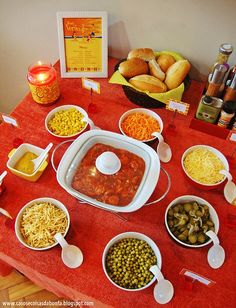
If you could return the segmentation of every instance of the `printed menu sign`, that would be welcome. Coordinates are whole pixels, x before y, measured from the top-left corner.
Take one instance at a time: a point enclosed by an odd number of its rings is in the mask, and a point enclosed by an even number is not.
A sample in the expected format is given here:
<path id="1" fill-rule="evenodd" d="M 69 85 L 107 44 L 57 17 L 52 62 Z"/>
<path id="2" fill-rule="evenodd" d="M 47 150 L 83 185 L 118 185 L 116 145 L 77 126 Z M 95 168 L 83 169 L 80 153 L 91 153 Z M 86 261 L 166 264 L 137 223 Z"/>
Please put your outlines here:
<path id="1" fill-rule="evenodd" d="M 107 77 L 107 63 L 108 59 L 107 54 L 107 16 L 106 12 L 72 12 L 64 13 L 58 13 L 58 22 L 59 40 L 61 67 L 61 71 L 62 77 Z"/>
<path id="2" fill-rule="evenodd" d="M 66 72 L 102 72 L 102 18 L 64 18 L 63 20 L 64 40 L 65 44 L 66 64 Z"/>

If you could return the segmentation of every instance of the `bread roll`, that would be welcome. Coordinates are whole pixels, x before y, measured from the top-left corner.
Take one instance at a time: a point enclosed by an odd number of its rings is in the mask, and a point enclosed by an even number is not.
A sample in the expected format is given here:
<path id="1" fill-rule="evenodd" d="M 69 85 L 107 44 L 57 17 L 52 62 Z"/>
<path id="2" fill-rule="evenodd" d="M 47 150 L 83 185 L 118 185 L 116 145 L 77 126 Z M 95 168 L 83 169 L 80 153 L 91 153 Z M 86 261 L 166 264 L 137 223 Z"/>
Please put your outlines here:
<path id="1" fill-rule="evenodd" d="M 133 58 L 120 63 L 118 70 L 125 78 L 129 78 L 142 74 L 147 74 L 149 69 L 148 66 L 148 65 L 144 60 L 137 58 Z"/>
<path id="2" fill-rule="evenodd" d="M 153 59 L 148 62 L 150 74 L 151 75 L 161 80 L 162 82 L 165 78 L 165 73 L 163 72 L 158 64 L 155 59 Z"/>
<path id="3" fill-rule="evenodd" d="M 142 75 L 136 76 L 130 79 L 129 82 L 138 89 L 144 91 L 148 91 L 154 93 L 161 93 L 166 91 L 167 89 L 166 85 L 161 81 L 155 77 L 148 75 L 144 74 Z"/>
<path id="4" fill-rule="evenodd" d="M 162 54 L 158 57 L 157 62 L 158 63 L 160 67 L 163 72 L 166 72 L 168 68 L 176 62 L 173 56 L 172 56 L 168 54 Z"/>
<path id="5" fill-rule="evenodd" d="M 173 89 L 177 87 L 182 83 L 189 71 L 191 66 L 188 60 L 179 60 L 169 67 L 169 68 L 166 73 L 165 84 L 167 85 L 168 89 Z"/>
<path id="6" fill-rule="evenodd" d="M 155 55 L 153 50 L 149 48 L 141 48 L 137 49 L 134 49 L 129 52 L 127 59 L 136 58 L 140 58 L 147 62 L 153 59 L 155 59 Z"/>

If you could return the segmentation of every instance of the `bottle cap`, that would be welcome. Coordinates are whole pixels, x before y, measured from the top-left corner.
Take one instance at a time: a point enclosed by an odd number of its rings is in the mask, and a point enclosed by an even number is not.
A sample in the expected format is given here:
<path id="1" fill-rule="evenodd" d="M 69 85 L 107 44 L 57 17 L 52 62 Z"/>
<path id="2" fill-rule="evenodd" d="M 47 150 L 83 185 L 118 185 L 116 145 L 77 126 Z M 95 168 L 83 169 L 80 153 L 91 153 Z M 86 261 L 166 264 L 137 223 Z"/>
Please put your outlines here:
<path id="1" fill-rule="evenodd" d="M 226 101 L 223 106 L 223 109 L 226 113 L 231 114 L 232 114 L 236 112 L 236 102 L 232 101 Z"/>
<path id="2" fill-rule="evenodd" d="M 212 98 L 211 97 L 206 95 L 203 99 L 203 102 L 206 104 L 210 104 L 208 105 L 212 104 Z"/>
<path id="3" fill-rule="evenodd" d="M 219 51 L 224 54 L 229 55 L 233 52 L 233 47 L 232 45 L 227 43 L 224 43 L 220 46 Z"/>

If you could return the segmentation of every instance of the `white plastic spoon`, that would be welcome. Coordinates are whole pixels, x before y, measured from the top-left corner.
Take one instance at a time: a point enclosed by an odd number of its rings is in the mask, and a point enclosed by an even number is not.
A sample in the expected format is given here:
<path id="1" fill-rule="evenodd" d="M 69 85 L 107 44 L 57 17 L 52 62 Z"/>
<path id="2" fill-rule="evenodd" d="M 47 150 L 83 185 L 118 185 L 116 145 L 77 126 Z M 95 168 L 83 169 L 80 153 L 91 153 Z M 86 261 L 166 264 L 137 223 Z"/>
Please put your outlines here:
<path id="1" fill-rule="evenodd" d="M 221 170 L 220 173 L 226 176 L 227 180 L 227 182 L 224 188 L 224 196 L 227 202 L 230 202 L 228 203 L 233 204 L 234 199 L 236 199 L 236 186 L 234 182 L 232 180 L 232 176 L 229 172 L 225 170 Z"/>
<path id="2" fill-rule="evenodd" d="M 49 152 L 53 145 L 53 143 L 49 143 L 48 145 L 41 153 L 38 157 L 32 160 L 32 161 L 34 164 L 34 171 L 39 167 L 45 158 L 48 152 Z"/>
<path id="3" fill-rule="evenodd" d="M 11 219 L 13 219 L 11 215 L 10 216 L 9 212 L 4 209 L 0 207 L 0 213 L 7 217 Z"/>
<path id="4" fill-rule="evenodd" d="M 4 171 L 0 176 L 0 186 L 4 178 L 7 174 L 7 171 Z"/>
<path id="5" fill-rule="evenodd" d="M 157 265 L 153 265 L 149 270 L 153 273 L 156 278 L 158 282 L 155 286 L 153 291 L 155 300 L 160 304 L 165 304 L 169 302 L 172 298 L 174 293 L 174 289 L 172 283 L 164 278 L 162 274 L 162 273 Z"/>
<path id="6" fill-rule="evenodd" d="M 82 122 L 88 123 L 90 127 L 91 130 L 98 129 L 100 130 L 100 127 L 94 125 L 94 123 L 90 118 L 86 117 L 85 116 L 82 120 Z"/>
<path id="7" fill-rule="evenodd" d="M 213 268 L 216 269 L 222 266 L 224 262 L 225 258 L 225 252 L 223 248 L 220 244 L 219 240 L 217 236 L 212 230 L 206 232 L 206 235 L 210 237 L 213 241 L 213 246 L 209 249 L 207 257 L 209 265 Z"/>
<path id="8" fill-rule="evenodd" d="M 67 267 L 72 268 L 76 268 L 80 266 L 82 264 L 83 260 L 83 255 L 79 247 L 73 245 L 69 245 L 62 235 L 61 233 L 57 233 L 54 237 L 60 245 L 62 247 L 62 251 L 61 256 L 63 262 Z"/>
<path id="9" fill-rule="evenodd" d="M 160 133 L 156 132 L 153 132 L 152 135 L 158 138 L 159 142 L 157 148 L 157 152 L 161 161 L 165 163 L 169 162 L 170 161 L 172 156 L 172 152 L 170 146 L 165 142 L 163 137 Z"/>

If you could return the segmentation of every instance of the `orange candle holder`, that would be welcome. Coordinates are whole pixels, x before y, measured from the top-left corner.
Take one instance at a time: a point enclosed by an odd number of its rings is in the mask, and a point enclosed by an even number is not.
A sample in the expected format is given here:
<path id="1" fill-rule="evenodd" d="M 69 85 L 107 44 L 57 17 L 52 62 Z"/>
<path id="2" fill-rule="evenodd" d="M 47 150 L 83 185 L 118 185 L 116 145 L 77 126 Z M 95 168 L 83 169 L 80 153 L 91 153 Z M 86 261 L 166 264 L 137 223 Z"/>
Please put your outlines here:
<path id="1" fill-rule="evenodd" d="M 57 73 L 54 67 L 49 63 L 39 61 L 35 64 L 30 65 L 28 69 L 28 73 L 27 77 L 31 93 L 34 101 L 39 104 L 44 105 L 50 105 L 54 103 L 58 99 L 60 95 L 60 91 L 57 77 Z"/>

